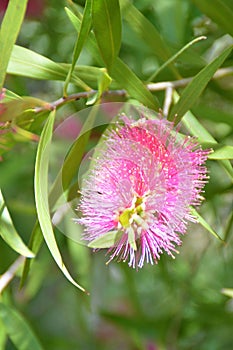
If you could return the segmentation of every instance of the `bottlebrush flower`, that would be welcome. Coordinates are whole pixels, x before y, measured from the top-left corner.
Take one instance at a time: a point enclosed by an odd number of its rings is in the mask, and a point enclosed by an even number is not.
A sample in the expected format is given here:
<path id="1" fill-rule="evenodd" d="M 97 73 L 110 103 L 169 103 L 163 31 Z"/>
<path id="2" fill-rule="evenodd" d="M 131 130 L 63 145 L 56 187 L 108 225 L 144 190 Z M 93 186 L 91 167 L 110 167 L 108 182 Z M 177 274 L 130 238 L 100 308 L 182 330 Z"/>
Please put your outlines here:
<path id="1" fill-rule="evenodd" d="M 201 192 L 207 180 L 207 170 L 203 164 L 207 158 L 209 151 L 205 151 L 200 148 L 194 138 L 186 137 L 180 141 L 177 132 L 173 130 L 173 123 L 169 122 L 164 119 L 153 120 L 142 117 L 137 122 L 123 115 L 115 130 L 108 132 L 103 143 L 99 146 L 97 156 L 93 161 L 92 167 L 83 183 L 79 208 L 82 214 L 82 218 L 75 220 L 84 227 L 83 238 L 89 242 L 89 246 L 95 248 L 108 248 L 107 252 L 110 256 L 110 261 L 115 258 L 119 261 L 128 261 L 129 266 L 136 267 L 142 267 L 145 262 L 153 264 L 157 262 L 163 252 L 174 257 L 173 253 L 176 252 L 176 246 L 181 244 L 180 234 L 185 234 L 188 221 L 197 221 L 190 213 L 190 205 L 200 205 L 203 198 Z"/>

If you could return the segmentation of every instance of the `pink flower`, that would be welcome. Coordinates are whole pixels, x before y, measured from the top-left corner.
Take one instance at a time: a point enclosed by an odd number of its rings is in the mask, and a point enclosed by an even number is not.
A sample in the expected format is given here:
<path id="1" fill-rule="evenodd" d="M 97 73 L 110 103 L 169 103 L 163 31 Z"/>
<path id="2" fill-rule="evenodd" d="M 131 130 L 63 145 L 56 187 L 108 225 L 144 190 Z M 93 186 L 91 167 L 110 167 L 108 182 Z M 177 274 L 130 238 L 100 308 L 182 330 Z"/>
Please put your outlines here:
<path id="1" fill-rule="evenodd" d="M 176 252 L 176 246 L 181 244 L 180 234 L 185 234 L 188 221 L 196 221 L 190 213 L 190 205 L 199 205 L 203 198 L 201 192 L 207 180 L 207 170 L 203 164 L 206 160 L 209 152 L 201 149 L 193 138 L 187 137 L 181 140 L 173 129 L 173 124 L 164 119 L 156 120 L 148 120 L 143 117 L 137 121 L 123 116 L 117 127 L 106 135 L 104 142 L 100 145 L 93 165 L 83 184 L 79 209 L 83 216 L 76 221 L 84 226 L 84 239 L 88 241 L 90 246 L 96 248 L 107 248 L 110 255 L 110 261 L 115 258 L 119 261 L 128 261 L 129 266 L 136 267 L 142 267 L 145 262 L 153 264 L 157 262 L 163 252 L 175 257 L 172 253 Z"/>

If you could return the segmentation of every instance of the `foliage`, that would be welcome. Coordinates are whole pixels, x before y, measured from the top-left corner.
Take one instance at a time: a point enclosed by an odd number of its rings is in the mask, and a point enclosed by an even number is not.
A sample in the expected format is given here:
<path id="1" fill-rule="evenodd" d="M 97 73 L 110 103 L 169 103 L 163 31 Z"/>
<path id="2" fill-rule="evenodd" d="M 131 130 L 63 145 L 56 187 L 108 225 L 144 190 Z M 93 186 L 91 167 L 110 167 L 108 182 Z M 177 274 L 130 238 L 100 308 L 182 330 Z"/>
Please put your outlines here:
<path id="1" fill-rule="evenodd" d="M 0 349 L 117 349 L 202 349 L 230 349 L 233 342 L 232 330 L 233 318 L 232 298 L 233 292 L 232 268 L 233 200 L 233 171 L 232 167 L 233 151 L 233 41 L 232 37 L 233 5 L 231 0 L 204 0 L 131 0 L 41 1 L 38 16 L 30 17 L 30 11 L 26 12 L 26 1 L 10 0 L 6 12 L 1 11 L 0 50 L 0 82 L 2 90 L 0 96 L 0 239 Z M 113 120 L 123 104 L 148 107 L 156 113 L 163 109 L 164 116 L 178 124 L 181 132 L 195 136 L 204 148 L 213 148 L 207 164 L 210 174 L 210 180 L 205 189 L 205 202 L 198 212 L 199 225 L 191 225 L 176 261 L 163 255 L 157 266 L 145 266 L 141 271 L 133 271 L 124 263 L 105 265 L 105 254 L 100 251 L 93 254 L 91 249 L 82 244 L 80 227 L 71 220 L 78 213 L 72 209 L 77 205 L 80 177 L 86 170 L 83 160 L 100 140 L 106 126 Z"/>

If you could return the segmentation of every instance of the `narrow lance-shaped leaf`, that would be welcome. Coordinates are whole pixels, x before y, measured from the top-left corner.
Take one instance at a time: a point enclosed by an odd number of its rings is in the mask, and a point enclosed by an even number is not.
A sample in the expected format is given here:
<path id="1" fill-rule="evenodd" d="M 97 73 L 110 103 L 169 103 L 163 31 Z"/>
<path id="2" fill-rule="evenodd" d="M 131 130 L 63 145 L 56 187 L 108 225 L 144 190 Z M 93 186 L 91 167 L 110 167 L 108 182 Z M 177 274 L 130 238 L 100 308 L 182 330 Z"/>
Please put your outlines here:
<path id="1" fill-rule="evenodd" d="M 130 69 L 130 68 L 119 58 L 118 57 L 112 69 L 111 75 L 120 85 L 126 89 L 129 95 L 150 108 L 155 110 L 158 111 L 160 106 L 158 101 L 156 97 L 151 94 L 151 93 L 145 86 L 142 82 Z"/>
<path id="2" fill-rule="evenodd" d="M 7 70 L 7 73 L 17 75 L 21 75 L 27 77 L 36 79 L 51 80 L 61 80 L 65 79 L 66 74 L 66 70 L 57 63 L 35 52 L 20 46 L 15 45 L 13 49 L 12 53 Z"/>
<path id="3" fill-rule="evenodd" d="M 0 63 L 1 61 L 0 68 L 0 92 L 2 88 L 4 83 L 7 68 L 13 46 L 17 38 L 24 16 L 26 10 L 27 0 L 10 0 L 5 15 L 2 22 L 0 33 Z"/>
<path id="4" fill-rule="evenodd" d="M 22 315 L 21 315 L 14 309 L 0 302 L 0 318 L 8 335 L 12 342 L 18 350 L 43 350 L 34 333 L 31 328 Z"/>
<path id="5" fill-rule="evenodd" d="M 54 62 L 46 57 L 39 54 L 26 48 L 15 45 L 13 49 L 11 57 L 7 69 L 7 73 L 16 75 L 23 76 L 35 79 L 48 80 L 65 80 L 68 72 L 70 68 L 70 65 L 66 65 Z M 71 81 L 85 90 L 89 90 L 91 88 L 80 79 L 76 74 L 72 74 Z"/>
<path id="6" fill-rule="evenodd" d="M 94 58 L 95 56 L 95 60 L 100 66 L 104 65 L 104 62 L 100 53 L 100 51 L 97 45 L 95 37 L 93 32 L 91 30 L 87 39 L 87 44 L 88 48 L 91 53 Z M 65 8 L 65 10 L 70 21 L 78 33 L 80 32 L 81 25 L 81 21 L 79 17 L 73 12 L 68 8 Z"/>
<path id="7" fill-rule="evenodd" d="M 32 231 L 29 243 L 29 247 L 33 252 L 36 256 L 43 242 L 43 236 L 38 220 L 37 220 Z M 20 282 L 20 287 L 22 288 L 24 285 L 28 275 L 30 269 L 31 263 L 31 259 L 25 259 L 23 270 Z"/>
<path id="8" fill-rule="evenodd" d="M 81 162 L 93 127 L 97 112 L 97 108 L 92 108 L 89 113 L 77 139 L 75 141 L 70 149 L 69 153 L 67 155 L 61 170 L 57 176 L 51 188 L 49 195 L 49 202 L 51 209 L 55 206 L 57 201 L 60 197 L 68 188 L 74 177 L 78 172 L 79 167 Z M 75 197 L 77 194 L 77 189 L 75 192 Z"/>
<path id="9" fill-rule="evenodd" d="M 0 317 L 0 349 L 5 349 L 6 344 L 7 340 L 7 334 L 5 328 L 1 319 Z"/>
<path id="10" fill-rule="evenodd" d="M 46 57 L 41 55 L 26 48 L 15 45 L 11 56 L 7 70 L 7 74 L 22 76 L 34 79 L 47 80 L 57 80 L 64 81 L 71 67 L 70 64 L 57 63 L 51 60 Z M 85 91 L 90 89 L 89 85 L 94 88 L 98 87 L 98 82 L 101 78 L 103 74 L 103 68 L 99 68 L 91 66 L 76 65 L 72 74 L 71 82 L 84 89 Z M 16 95 L 15 98 L 20 97 Z M 13 98 L 13 94 L 11 91 L 12 96 Z"/>
<path id="11" fill-rule="evenodd" d="M 200 119 L 204 120 L 205 119 L 210 120 L 217 124 L 218 123 L 223 123 L 228 124 L 233 130 L 233 111 L 227 111 L 220 106 L 217 109 L 215 105 L 208 105 L 204 103 L 198 103 L 198 105 L 192 108 L 192 112 L 193 111 L 195 115 L 198 115 Z"/>
<path id="12" fill-rule="evenodd" d="M 233 146 L 227 145 L 219 145 L 219 147 L 215 149 L 213 153 L 212 153 L 207 157 L 210 159 L 214 159 L 218 160 L 225 159 L 233 159 Z"/>
<path id="13" fill-rule="evenodd" d="M 89 113 L 85 122 L 80 132 L 80 135 L 74 143 L 70 151 L 65 160 L 64 164 L 62 168 L 62 185 L 64 190 L 66 190 L 71 182 L 74 176 L 77 172 L 83 156 L 87 144 L 98 112 L 98 107 L 89 110 Z"/>
<path id="14" fill-rule="evenodd" d="M 219 160 L 220 163 L 223 167 L 226 172 L 229 176 L 232 182 L 233 182 L 233 168 L 230 161 L 228 160 L 222 159 L 224 160 Z"/>
<path id="15" fill-rule="evenodd" d="M 99 237 L 92 241 L 88 244 L 88 247 L 93 248 L 97 248 L 95 249 L 102 248 L 109 248 L 114 246 L 120 239 L 123 233 L 120 231 L 111 231 Z"/>
<path id="16" fill-rule="evenodd" d="M 1 192 L 0 190 L 0 235 L 11 248 L 18 253 L 24 256 L 29 258 L 33 258 L 35 256 L 34 255 L 24 243 L 19 235 L 16 230 L 13 223 Z"/>
<path id="17" fill-rule="evenodd" d="M 204 126 L 203 126 L 193 114 L 191 111 L 186 112 L 186 113 L 182 119 L 182 124 L 185 126 L 189 133 L 190 134 L 196 137 L 200 143 L 210 143 L 217 144 L 217 142 Z"/>
<path id="18" fill-rule="evenodd" d="M 200 143 L 217 145 L 218 144 L 216 140 L 213 137 L 190 111 L 188 111 L 184 116 L 182 119 L 182 124 L 186 127 L 190 134 L 198 138 L 198 139 Z M 219 162 L 229 176 L 232 182 L 233 178 L 233 171 L 232 166 L 230 161 L 225 159 L 221 159 L 223 160 L 219 160 Z M 174 96 L 176 101 L 178 101 L 179 97 L 179 95 L 175 92 L 174 91 Z"/>
<path id="19" fill-rule="evenodd" d="M 42 132 L 39 144 L 36 158 L 35 171 L 35 199 L 38 216 L 38 218 L 43 235 L 49 249 L 54 259 L 61 270 L 68 280 L 77 287 L 83 291 L 85 291 L 81 286 L 76 283 L 73 279 L 65 266 L 56 242 L 54 234 L 51 220 L 49 211 L 48 192 L 48 176 L 49 154 L 49 148 L 51 141 L 55 116 L 55 111 L 52 111 L 49 116 Z"/>
<path id="20" fill-rule="evenodd" d="M 218 235 L 216 231 L 214 231 L 211 227 L 205 220 L 196 210 L 197 209 L 191 208 L 191 213 L 197 218 L 199 223 L 208 231 L 217 238 L 221 241 L 224 242 L 222 238 Z"/>
<path id="21" fill-rule="evenodd" d="M 117 57 L 113 65 L 111 72 L 111 77 L 114 78 L 121 88 L 125 88 L 129 95 L 150 108 L 155 110 L 159 110 L 160 105 L 156 97 L 151 94 L 151 93 L 142 82 L 124 62 L 118 57 Z M 95 58 L 98 57 L 99 51 L 93 34 L 91 31 L 87 42 L 89 50 L 90 50 Z M 80 28 L 80 21 L 71 11 L 67 9 L 66 11 L 73 25 L 78 32 Z"/>
<path id="22" fill-rule="evenodd" d="M 46 102 L 34 97 L 24 96 L 26 97 L 20 97 L 13 99 L 10 100 L 6 102 L 5 101 L 1 102 L 1 106 L 2 110 L 0 117 L 0 121 L 4 122 L 13 120 L 27 110 L 31 109 L 35 107 L 43 106 L 46 110 L 48 104 Z"/>
<path id="23" fill-rule="evenodd" d="M 121 43 L 121 18 L 119 2 L 118 0 L 92 0 L 92 13 L 93 27 L 100 52 L 107 67 L 110 70 L 119 52 Z"/>
<path id="24" fill-rule="evenodd" d="M 182 123 L 186 128 L 189 132 L 192 135 L 198 138 L 199 142 L 203 144 L 208 145 L 207 147 L 219 147 L 218 143 L 208 131 L 198 120 L 191 111 L 186 112 L 186 113 L 182 119 Z M 220 159 L 221 158 L 217 159 L 219 163 L 224 169 L 228 175 L 232 182 L 233 180 L 233 169 L 230 160 L 222 158 Z M 176 102 L 179 100 L 179 96 L 174 90 L 173 96 Z M 210 153 L 211 154 L 207 157 L 210 158 L 212 154 Z"/>
<path id="25" fill-rule="evenodd" d="M 106 68 L 100 68 L 101 71 L 102 69 L 102 73 L 99 77 L 98 80 L 98 92 L 97 92 L 92 96 L 89 98 L 86 104 L 87 105 L 91 105 L 95 104 L 98 100 L 100 100 L 102 95 L 108 88 L 112 81 L 112 80 L 108 73 L 107 72 Z"/>
<path id="26" fill-rule="evenodd" d="M 232 211 L 229 216 L 227 220 L 227 223 L 224 230 L 224 234 L 223 236 L 226 243 L 229 240 L 230 236 L 233 232 L 233 211 Z"/>
<path id="27" fill-rule="evenodd" d="M 183 47 L 177 52 L 173 55 L 164 63 L 147 79 L 148 82 L 152 81 L 156 78 L 158 74 L 173 62 L 182 54 L 192 46 L 192 45 L 201 40 L 205 40 L 207 38 L 204 36 L 200 36 L 191 41 Z"/>
<path id="28" fill-rule="evenodd" d="M 153 24 L 128 0 L 120 0 L 120 3 L 122 11 L 122 15 L 132 29 L 143 41 L 148 47 L 162 62 L 166 62 L 171 56 L 170 50 L 165 42 Z M 173 73 L 176 78 L 180 78 L 180 74 L 172 62 L 169 65 L 169 67 Z"/>
<path id="29" fill-rule="evenodd" d="M 90 132 L 95 119 L 95 114 L 93 108 L 91 113 L 90 113 L 80 133 L 81 135 L 74 143 L 67 157 L 64 162 L 61 172 L 59 173 L 52 186 L 51 190 L 49 194 L 49 206 L 53 209 L 57 201 L 63 193 L 68 187 L 74 176 L 77 172 L 82 159 L 83 154 L 90 135 Z M 30 241 L 29 245 L 33 252 L 36 254 L 39 250 L 43 241 L 43 237 L 39 223 L 37 221 L 32 232 Z M 30 269 L 31 261 L 27 259 L 25 262 L 22 276 L 21 281 L 21 286 L 23 286 L 25 282 Z M 75 197 L 77 194 L 77 187 L 75 190 Z"/>
<path id="30" fill-rule="evenodd" d="M 87 0 L 85 6 L 83 17 L 82 19 L 80 31 L 78 35 L 73 54 L 72 61 L 65 83 L 64 88 L 64 96 L 66 96 L 67 92 L 68 85 L 70 81 L 76 63 L 78 59 L 89 32 L 91 27 L 91 10 L 92 0 Z"/>
<path id="31" fill-rule="evenodd" d="M 179 100 L 173 107 L 170 112 L 168 120 L 174 120 L 176 125 L 179 123 L 185 113 L 192 107 L 199 97 L 219 67 L 221 66 L 232 50 L 232 45 L 225 50 L 215 59 L 211 62 L 199 72 L 187 86 L 182 93 Z"/>

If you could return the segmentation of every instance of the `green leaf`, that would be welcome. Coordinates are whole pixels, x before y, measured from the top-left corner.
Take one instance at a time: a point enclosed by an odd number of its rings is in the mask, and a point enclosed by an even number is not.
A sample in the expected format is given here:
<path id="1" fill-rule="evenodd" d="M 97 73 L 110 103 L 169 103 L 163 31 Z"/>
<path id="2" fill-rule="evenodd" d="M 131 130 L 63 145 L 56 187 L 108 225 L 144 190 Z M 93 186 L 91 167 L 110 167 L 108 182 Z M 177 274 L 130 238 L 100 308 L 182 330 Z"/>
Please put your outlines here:
<path id="1" fill-rule="evenodd" d="M 57 176 L 52 186 L 49 196 L 49 203 L 51 208 L 53 208 L 60 197 L 68 188 L 74 177 L 78 172 L 79 167 L 83 157 L 91 132 L 93 128 L 97 113 L 98 113 L 98 106 L 96 106 L 88 110 L 89 111 L 88 116 L 86 111 L 83 111 L 86 117 L 86 119 L 77 139 L 75 141 L 70 149 L 69 153 L 67 155 L 63 165 L 61 171 Z M 77 197 L 77 192 L 78 188 L 75 188 L 75 197 Z M 71 200 L 70 195 L 70 190 L 68 196 L 68 200 Z"/>
<path id="2" fill-rule="evenodd" d="M 6 121 L 10 121 L 14 119 L 20 115 L 24 112 L 30 109 L 37 107 L 42 106 L 46 108 L 47 103 L 37 98 L 26 96 L 24 97 L 19 97 L 14 99 L 8 100 L 10 101 L 4 102 L 4 101 L 0 103 L 2 110 L 0 114 L 0 121 L 4 122 Z"/>
<path id="3" fill-rule="evenodd" d="M 119 52 L 121 43 L 121 18 L 119 2 L 118 0 L 92 0 L 92 15 L 93 27 L 96 39 L 102 56 L 107 67 L 111 72 L 111 68 Z"/>
<path id="4" fill-rule="evenodd" d="M 8 335 L 12 342 L 18 350 L 41 350 L 43 349 L 36 337 L 31 328 L 22 315 L 21 315 L 14 309 L 0 302 L 0 317 Z"/>
<path id="5" fill-rule="evenodd" d="M 20 98 L 20 96 L 11 91 L 7 89 L 5 89 L 5 94 L 4 101 L 9 101 L 13 99 L 13 100 L 19 98 Z"/>
<path id="6" fill-rule="evenodd" d="M 51 142 L 55 117 L 55 111 L 52 111 L 49 116 L 45 125 L 42 132 L 39 144 L 36 158 L 35 171 L 35 199 L 38 216 L 38 218 L 43 235 L 49 249 L 54 259 L 61 270 L 68 280 L 77 287 L 83 291 L 85 291 L 82 287 L 75 282 L 69 273 L 63 262 L 61 255 L 56 242 L 54 234 L 51 220 L 49 211 L 48 190 L 48 176 L 49 154 L 49 146 Z"/>
<path id="7" fill-rule="evenodd" d="M 222 238 L 218 235 L 216 231 L 211 228 L 211 227 L 205 220 L 196 210 L 197 209 L 191 208 L 191 212 L 193 216 L 194 216 L 198 219 L 198 223 L 199 223 L 209 232 L 217 238 L 222 242 L 224 242 Z"/>
<path id="8" fill-rule="evenodd" d="M 98 106 L 90 109 L 86 120 L 80 132 L 80 135 L 74 143 L 71 149 L 64 162 L 62 169 L 62 181 L 63 189 L 66 190 L 70 184 L 73 178 L 77 173 L 78 169 L 83 158 L 83 155 L 90 136 L 91 131 L 94 125 L 95 120 L 98 112 Z"/>
<path id="9" fill-rule="evenodd" d="M 37 220 L 34 226 L 29 243 L 29 247 L 36 256 L 43 242 L 43 236 L 38 220 Z M 22 288 L 25 283 L 26 280 L 29 272 L 32 261 L 31 259 L 26 259 L 24 263 L 24 265 L 20 283 L 20 288 Z"/>
<path id="10" fill-rule="evenodd" d="M 112 81 L 111 77 L 108 74 L 105 68 L 102 68 L 102 70 L 103 74 L 101 75 L 99 80 L 98 81 L 98 90 L 99 96 L 100 98 L 103 93 L 103 92 L 107 90 Z"/>
<path id="11" fill-rule="evenodd" d="M 205 36 L 201 36 L 196 38 L 195 39 L 188 43 L 177 52 L 173 55 L 163 64 L 147 79 L 147 82 L 153 81 L 161 71 L 165 69 L 170 64 L 176 60 L 177 60 L 178 57 L 191 47 L 192 45 L 201 40 L 205 40 L 206 38 Z"/>
<path id="12" fill-rule="evenodd" d="M 26 48 L 15 45 L 13 49 L 12 53 L 7 70 L 8 74 L 13 74 L 20 75 L 31 78 L 45 80 L 65 80 L 66 74 L 66 70 L 62 66 L 43 56 Z"/>
<path id="13" fill-rule="evenodd" d="M 81 15 L 78 13 L 79 14 L 75 14 L 74 7 L 72 12 L 69 8 L 65 7 L 65 10 L 68 17 L 70 21 L 78 33 L 80 32 L 81 24 L 82 15 Z M 78 16 L 79 15 L 81 16 Z"/>
<path id="14" fill-rule="evenodd" d="M 60 80 L 64 81 L 71 67 L 71 64 L 59 64 L 52 61 L 45 57 L 27 49 L 19 46 L 15 45 L 7 71 L 9 75 L 10 74 L 28 77 L 30 78 L 44 80 Z M 90 90 L 90 85 L 94 88 L 98 88 L 99 81 L 102 81 L 103 77 L 107 75 L 106 71 L 102 68 L 80 65 L 82 66 L 75 66 L 74 71 L 71 78 L 71 82 L 79 86 L 84 88 L 84 90 Z"/>
<path id="15" fill-rule="evenodd" d="M 71 147 L 70 151 L 65 160 L 61 171 L 58 175 L 53 184 L 51 190 L 49 194 L 49 206 L 53 209 L 57 201 L 64 192 L 67 189 L 75 174 L 77 174 L 79 166 L 81 162 L 85 148 L 89 139 L 91 129 L 95 119 L 95 113 L 96 108 L 94 109 L 92 108 L 80 132 L 80 135 Z M 43 241 L 43 236 L 38 222 L 36 222 L 30 239 L 29 246 L 36 255 L 40 248 Z M 25 282 L 29 272 L 31 261 L 27 259 L 25 262 L 22 276 L 21 281 L 21 286 L 23 286 Z M 77 187 L 75 193 L 75 198 L 77 195 Z M 67 199 L 69 200 L 73 199 L 73 197 Z"/>
<path id="16" fill-rule="evenodd" d="M 190 134 L 198 138 L 199 143 L 209 144 L 213 144 L 211 146 L 212 148 L 215 144 L 217 147 L 218 143 L 213 137 L 202 125 L 193 114 L 189 111 L 185 114 L 185 115 L 182 120 L 182 124 L 186 127 Z M 233 179 L 233 171 L 231 163 L 229 160 L 228 160 L 223 159 L 218 161 L 225 170 L 229 176 L 232 181 Z M 178 98 L 178 94 L 176 93 L 175 92 L 175 96 L 176 100 Z"/>
<path id="17" fill-rule="evenodd" d="M 7 338 L 7 334 L 5 328 L 1 319 L 0 317 L 0 349 L 5 349 Z"/>
<path id="18" fill-rule="evenodd" d="M 225 0 L 192 0 L 193 3 L 205 14 L 221 27 L 228 33 L 233 36 L 233 25 L 232 27 L 233 19 L 233 12 L 231 8 L 226 4 Z"/>
<path id="19" fill-rule="evenodd" d="M 230 125 L 233 129 L 233 112 L 231 111 L 225 111 L 224 109 L 216 108 L 216 106 L 211 106 L 204 104 L 200 103 L 192 109 L 195 115 L 198 115 L 200 119 L 205 119 L 213 121 L 216 123 L 224 123 Z"/>
<path id="20" fill-rule="evenodd" d="M 66 96 L 68 85 L 72 76 L 72 74 L 74 70 L 75 65 L 78 59 L 89 32 L 91 28 L 91 10 L 92 0 L 87 0 L 85 6 L 83 17 L 82 19 L 80 31 L 77 38 L 73 54 L 72 61 L 65 83 L 64 87 L 64 91 L 63 95 Z"/>
<path id="21" fill-rule="evenodd" d="M 111 77 L 108 74 L 106 70 L 106 68 L 100 68 L 101 71 L 102 69 L 102 73 L 103 74 L 99 75 L 98 84 L 98 92 L 93 95 L 94 96 L 89 97 L 88 101 L 87 101 L 86 105 L 92 105 L 99 101 L 103 93 L 108 90 L 108 88 L 112 81 Z"/>
<path id="22" fill-rule="evenodd" d="M 213 153 L 212 153 L 207 157 L 210 159 L 215 159 L 219 160 L 224 159 L 233 159 L 233 146 L 225 145 L 219 145 L 219 147 L 215 149 Z"/>
<path id="23" fill-rule="evenodd" d="M 100 51 L 97 45 L 94 33 L 91 30 L 87 39 L 87 47 L 90 52 L 99 66 L 103 66 L 104 64 Z M 81 26 L 81 22 L 80 18 L 75 15 L 70 9 L 66 8 L 65 10 L 66 10 L 67 15 L 75 29 L 79 34 Z"/>
<path id="24" fill-rule="evenodd" d="M 217 144 L 217 142 L 213 137 L 191 112 L 189 110 L 188 113 L 187 111 L 182 119 L 182 124 L 186 127 L 190 134 L 198 138 L 198 141 L 201 143 L 213 143 Z"/>
<path id="25" fill-rule="evenodd" d="M 0 92 L 2 88 L 4 83 L 7 68 L 10 57 L 13 47 L 18 35 L 24 16 L 26 9 L 27 4 L 27 0 L 11 0 L 8 4 L 7 10 L 3 19 L 0 32 L 0 63 L 1 61 L 0 68 Z"/>
<path id="26" fill-rule="evenodd" d="M 35 256 L 34 255 L 24 243 L 19 235 L 16 230 L 14 226 L 8 210 L 5 203 L 5 202 L 2 194 L 0 190 L 0 234 L 1 236 L 10 247 L 17 252 L 22 255 L 29 258 L 33 258 Z"/>
<path id="27" fill-rule="evenodd" d="M 126 64 L 118 57 L 117 57 L 115 61 L 111 70 L 111 77 L 114 78 L 120 87 L 126 89 L 130 96 L 136 99 L 143 104 L 148 107 L 155 110 L 159 110 L 159 103 L 156 97 L 151 94 L 151 93 L 142 82 Z M 91 31 L 87 42 L 89 49 L 92 53 L 93 57 L 98 58 L 99 52 L 94 35 Z M 80 28 L 80 21 L 70 10 L 66 12 L 72 20 L 72 22 L 78 32 Z"/>
<path id="28" fill-rule="evenodd" d="M 88 247 L 96 249 L 101 248 L 108 248 L 112 247 L 118 242 L 122 235 L 122 232 L 120 231 L 111 231 L 109 232 L 104 234 L 94 240 L 88 244 Z"/>
<path id="29" fill-rule="evenodd" d="M 7 69 L 7 73 L 15 75 L 23 76 L 35 79 L 46 80 L 60 80 L 65 81 L 68 72 L 70 68 L 70 65 L 65 65 L 57 63 L 37 53 L 23 47 L 15 45 L 13 49 L 11 57 Z M 72 74 L 71 82 L 79 86 L 85 90 L 90 90 L 89 86 L 82 81 L 76 74 Z"/>
<path id="30" fill-rule="evenodd" d="M 224 237 L 224 241 L 227 242 L 231 233 L 233 233 L 233 210 L 229 215 L 229 216 L 226 221 L 226 225 L 225 225 L 223 237 Z"/>
<path id="31" fill-rule="evenodd" d="M 170 50 L 161 36 L 157 30 L 149 20 L 145 17 L 143 15 L 129 0 L 120 0 L 120 4 L 122 9 L 122 14 L 124 18 L 130 26 L 139 36 L 147 45 L 155 55 L 157 57 L 163 62 L 167 61 L 171 56 Z M 168 65 L 176 78 L 180 78 L 180 74 L 172 63 Z"/>
<path id="32" fill-rule="evenodd" d="M 13 51 L 6 73 L 15 75 L 22 76 L 34 79 L 47 80 L 59 80 L 64 81 L 71 67 L 71 64 L 56 63 L 45 57 L 28 49 L 15 45 Z M 79 86 L 84 88 L 84 90 L 90 90 L 89 85 L 95 88 L 98 86 L 98 82 L 101 78 L 103 74 L 103 68 L 99 68 L 90 66 L 75 66 L 74 71 L 71 78 L 71 82 Z"/>
<path id="33" fill-rule="evenodd" d="M 79 232 L 79 228 L 75 225 L 72 223 L 74 222 L 69 219 L 65 218 L 66 231 L 67 231 L 71 232 L 71 236 L 75 237 L 75 240 L 69 239 L 67 242 L 69 253 L 73 262 L 74 269 L 78 272 L 81 279 L 85 285 L 90 285 L 90 281 L 91 277 L 90 272 L 90 268 L 92 263 L 92 259 L 89 248 L 83 244 L 81 244 L 77 243 L 76 239 L 77 235 L 77 229 Z M 80 231 L 82 231 L 82 229 L 80 226 Z"/>
<path id="34" fill-rule="evenodd" d="M 154 110 L 158 111 L 160 107 L 159 103 L 156 97 L 151 94 L 151 93 L 142 82 L 124 62 L 119 58 L 117 58 L 112 68 L 111 75 L 118 83 L 122 88 L 126 89 L 126 90 L 130 96 L 136 99 L 143 104 L 148 107 Z"/>
<path id="35" fill-rule="evenodd" d="M 219 161 L 222 166 L 225 170 L 233 182 L 233 168 L 230 161 L 228 160 L 222 160 L 220 161 Z"/>
<path id="36" fill-rule="evenodd" d="M 100 68 L 89 66 L 82 66 L 80 65 L 75 67 L 74 71 L 77 76 L 78 76 L 83 80 L 90 86 L 95 89 L 96 88 L 98 88 L 101 93 L 106 90 L 110 83 L 111 83 L 111 79 L 106 70 L 106 68 Z M 102 85 L 103 82 L 106 82 L 106 84 Z M 100 86 L 101 84 L 101 88 L 100 90 Z"/>
<path id="37" fill-rule="evenodd" d="M 179 123 L 185 113 L 192 107 L 199 97 L 219 67 L 220 67 L 232 50 L 232 45 L 225 50 L 215 59 L 211 62 L 199 72 L 187 86 L 182 93 L 180 98 L 178 102 L 174 105 L 170 112 L 169 119 L 175 121 L 175 125 Z"/>

